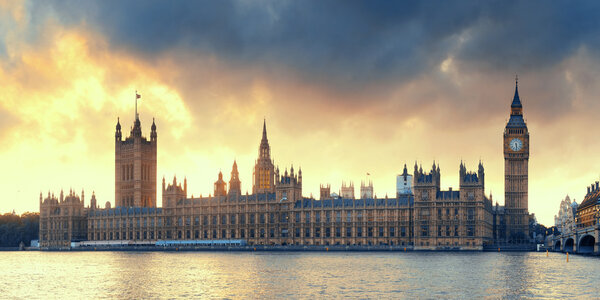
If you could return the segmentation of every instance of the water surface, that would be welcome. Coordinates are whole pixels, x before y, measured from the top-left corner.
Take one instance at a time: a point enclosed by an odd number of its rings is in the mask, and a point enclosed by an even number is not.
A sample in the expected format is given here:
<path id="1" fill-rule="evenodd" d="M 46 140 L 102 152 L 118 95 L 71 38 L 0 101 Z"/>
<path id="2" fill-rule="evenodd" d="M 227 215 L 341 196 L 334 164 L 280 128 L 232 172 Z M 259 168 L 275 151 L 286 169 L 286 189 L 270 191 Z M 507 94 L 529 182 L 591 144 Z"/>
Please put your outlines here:
<path id="1" fill-rule="evenodd" d="M 567 264 L 565 254 L 551 253 L 518 253 L 382 252 L 179 252 L 0 252 L 0 298 L 244 298 L 375 298 L 561 298 L 570 297 L 592 299 L 600 297 L 600 258 L 571 255 Z"/>

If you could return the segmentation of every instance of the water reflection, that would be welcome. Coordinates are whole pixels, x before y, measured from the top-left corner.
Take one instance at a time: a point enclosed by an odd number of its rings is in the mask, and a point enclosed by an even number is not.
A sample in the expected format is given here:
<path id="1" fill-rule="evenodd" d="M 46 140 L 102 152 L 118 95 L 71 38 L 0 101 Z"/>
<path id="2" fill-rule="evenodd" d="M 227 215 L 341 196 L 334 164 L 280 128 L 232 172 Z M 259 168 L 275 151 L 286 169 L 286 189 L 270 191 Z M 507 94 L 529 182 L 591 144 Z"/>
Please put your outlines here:
<path id="1" fill-rule="evenodd" d="M 600 260 L 595 257 L 571 256 L 568 264 L 563 254 L 551 253 L 547 258 L 545 253 L 311 253 L 232 252 L 224 253 L 206 252 L 142 253 L 128 252 L 0 252 L 0 295 L 4 298 L 44 298 L 48 297 L 77 298 L 281 298 L 289 297 L 302 298 L 344 297 L 365 298 L 507 298 L 530 297 L 555 298 L 563 297 L 592 298 L 597 297 L 596 284 L 600 278 L 597 271 L 600 266 Z"/>

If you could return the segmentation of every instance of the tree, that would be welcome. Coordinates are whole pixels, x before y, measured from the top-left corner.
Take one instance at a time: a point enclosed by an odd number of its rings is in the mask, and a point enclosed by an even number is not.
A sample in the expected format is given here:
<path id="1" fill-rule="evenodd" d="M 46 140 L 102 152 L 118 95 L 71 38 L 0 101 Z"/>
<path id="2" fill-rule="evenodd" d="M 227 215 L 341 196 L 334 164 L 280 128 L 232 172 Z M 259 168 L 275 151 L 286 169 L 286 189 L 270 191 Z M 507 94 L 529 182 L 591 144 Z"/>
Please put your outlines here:
<path id="1" fill-rule="evenodd" d="M 30 246 L 31 240 L 39 239 L 39 213 L 27 212 L 20 216 L 12 213 L 7 213 L 3 215 L 0 215 L 0 247 L 18 247 L 22 241 L 26 246 Z"/>

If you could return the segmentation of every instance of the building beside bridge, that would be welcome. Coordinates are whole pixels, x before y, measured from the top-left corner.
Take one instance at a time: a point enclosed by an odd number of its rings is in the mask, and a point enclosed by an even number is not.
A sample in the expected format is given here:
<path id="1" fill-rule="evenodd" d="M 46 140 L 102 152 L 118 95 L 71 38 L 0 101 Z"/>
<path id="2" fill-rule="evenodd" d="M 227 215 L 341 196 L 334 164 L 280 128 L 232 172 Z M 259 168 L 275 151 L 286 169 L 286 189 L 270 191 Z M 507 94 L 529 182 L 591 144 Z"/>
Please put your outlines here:
<path id="1" fill-rule="evenodd" d="M 562 201 L 557 225 L 557 229 L 561 226 L 559 230 L 561 233 L 552 237 L 550 247 L 555 251 L 586 254 L 600 254 L 600 194 L 600 184 L 597 180 L 596 182 L 587 187 L 587 192 L 583 201 L 578 205 L 574 202 L 569 205 L 571 209 L 565 208 L 566 202 Z M 572 219 L 568 213 L 575 212 Z"/>

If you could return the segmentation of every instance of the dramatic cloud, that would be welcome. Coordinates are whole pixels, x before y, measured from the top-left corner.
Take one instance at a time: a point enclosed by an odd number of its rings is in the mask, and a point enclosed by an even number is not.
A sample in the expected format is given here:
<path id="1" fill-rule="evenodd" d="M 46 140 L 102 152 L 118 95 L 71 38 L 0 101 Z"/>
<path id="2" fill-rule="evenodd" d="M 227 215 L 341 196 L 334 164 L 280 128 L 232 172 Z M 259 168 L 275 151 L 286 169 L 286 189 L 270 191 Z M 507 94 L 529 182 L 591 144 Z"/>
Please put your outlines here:
<path id="1" fill-rule="evenodd" d="M 41 190 L 75 187 L 96 190 L 100 201 L 113 201 L 114 127 L 118 116 L 126 129 L 133 120 L 133 92 L 138 89 L 142 95 L 140 106 L 144 134 L 155 116 L 159 134 L 159 176 L 187 175 L 191 193 L 209 194 L 219 168 L 228 174 L 234 158 L 239 162 L 243 190 L 251 190 L 252 167 L 256 158 L 262 121 L 266 117 L 273 156 L 281 168 L 303 166 L 305 195 L 318 194 L 318 184 L 330 182 L 335 190 L 343 179 L 358 183 L 370 172 L 378 196 L 394 194 L 394 177 L 407 162 L 410 170 L 416 159 L 427 169 L 434 159 L 442 164 L 442 186 L 457 186 L 458 166 L 462 158 L 472 170 L 481 158 L 486 166 L 487 192 L 493 191 L 494 199 L 503 202 L 502 135 L 514 89 L 514 74 L 518 73 L 526 118 L 531 132 L 530 208 L 547 226 L 567 192 L 580 201 L 586 185 L 598 178 L 599 163 L 592 160 L 600 144 L 592 138 L 597 123 L 600 65 L 600 4 L 596 1 L 566 2 L 517 1 L 459 2 L 437 1 L 401 3 L 385 1 L 96 1 L 0 1 L 0 143 L 0 158 L 3 168 L 17 171 L 0 174 L 0 187 L 12 196 L 0 201 L 0 209 L 37 210 L 36 194 Z"/>

